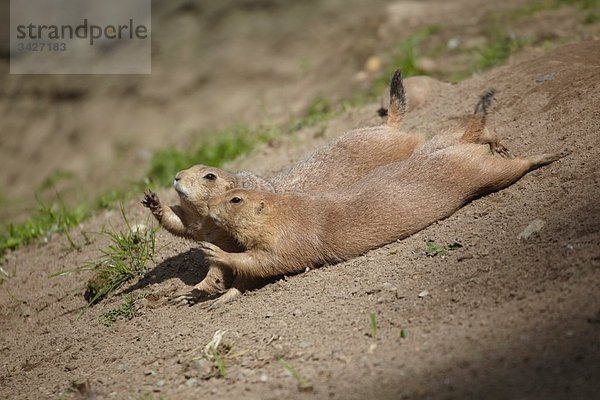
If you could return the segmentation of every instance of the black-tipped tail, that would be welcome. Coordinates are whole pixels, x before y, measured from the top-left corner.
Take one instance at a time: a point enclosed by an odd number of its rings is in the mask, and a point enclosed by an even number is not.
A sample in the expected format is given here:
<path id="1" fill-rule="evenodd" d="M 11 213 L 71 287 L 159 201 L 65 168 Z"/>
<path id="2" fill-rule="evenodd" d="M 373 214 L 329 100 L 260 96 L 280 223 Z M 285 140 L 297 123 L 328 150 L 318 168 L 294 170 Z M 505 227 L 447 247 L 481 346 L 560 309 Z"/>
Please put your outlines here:
<path id="1" fill-rule="evenodd" d="M 403 118 L 406 112 L 406 98 L 405 91 L 402 80 L 402 74 L 400 69 L 397 69 L 393 74 L 390 86 L 390 104 L 388 112 L 388 119 L 387 121 L 388 125 L 395 126 L 399 125 Z"/>
<path id="2" fill-rule="evenodd" d="M 495 97 L 496 91 L 494 88 L 489 88 L 481 95 L 479 100 L 475 107 L 474 115 L 483 114 L 484 116 L 488 114 L 489 108 L 490 108 Z"/>

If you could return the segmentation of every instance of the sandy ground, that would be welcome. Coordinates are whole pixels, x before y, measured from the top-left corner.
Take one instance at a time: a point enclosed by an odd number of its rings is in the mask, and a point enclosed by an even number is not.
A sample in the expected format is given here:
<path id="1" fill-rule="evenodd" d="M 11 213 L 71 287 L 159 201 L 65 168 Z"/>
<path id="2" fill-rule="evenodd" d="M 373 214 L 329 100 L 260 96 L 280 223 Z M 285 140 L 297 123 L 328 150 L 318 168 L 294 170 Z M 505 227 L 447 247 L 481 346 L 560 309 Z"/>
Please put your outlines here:
<path id="1" fill-rule="evenodd" d="M 82 264 L 97 255 L 107 241 L 99 237 L 80 251 L 70 251 L 65 236 L 53 236 L 47 245 L 27 247 L 13 254 L 4 268 L 18 273 L 0 287 L 0 398 L 104 398 L 333 399 L 395 398 L 590 399 L 600 391 L 600 171 L 600 43 L 596 41 L 565 46 L 547 53 L 518 60 L 444 89 L 433 101 L 409 113 L 404 127 L 434 133 L 471 111 L 478 94 L 491 85 L 499 91 L 488 125 L 515 154 L 527 155 L 571 149 L 572 154 L 554 164 L 531 173 L 507 189 L 476 200 L 449 217 L 400 242 L 393 243 L 351 261 L 282 279 L 245 295 L 220 309 L 209 311 L 201 306 L 174 306 L 165 301 L 170 294 L 187 290 L 205 275 L 200 254 L 190 242 L 179 240 L 162 231 L 157 235 L 160 252 L 147 277 L 126 287 L 125 292 L 149 291 L 140 316 L 105 327 L 97 317 L 120 302 L 119 295 L 81 313 L 85 304 L 82 294 L 88 273 L 49 279 L 49 274 Z M 339 116 L 316 136 L 309 129 L 293 140 L 258 150 L 233 166 L 253 166 L 256 171 L 269 171 L 349 127 L 378 122 L 368 108 Z M 210 363 L 201 358 L 203 349 L 217 330 L 227 330 L 223 339 L 235 353 L 225 359 L 226 377 L 216 377 Z M 85 223 L 81 229 L 90 233 L 120 222 L 119 212 L 110 210 Z M 440 244 L 461 243 L 462 248 L 431 258 L 425 254 L 425 242 L 431 239 Z M 132 222 L 147 222 L 147 212 L 135 201 L 125 208 Z M 528 240 L 517 238 L 532 220 L 544 220 L 544 228 Z M 302 376 L 302 385 L 281 365 L 282 358 Z M 375 313 L 378 324 L 376 337 L 371 336 L 370 314 Z M 78 229 L 72 238 L 83 241 Z"/>
<path id="2" fill-rule="evenodd" d="M 509 64 L 444 88 L 424 106 L 410 111 L 403 127 L 433 135 L 471 111 L 479 93 L 493 85 L 499 92 L 488 125 L 516 155 L 527 155 L 571 149 L 571 156 L 528 175 L 509 188 L 477 200 L 416 235 L 341 264 L 282 279 L 247 294 L 220 309 L 209 311 L 200 304 L 188 308 L 168 304 L 167 297 L 189 289 L 207 273 L 200 253 L 192 244 L 159 231 L 157 256 L 145 278 L 125 286 L 122 293 L 87 310 L 82 296 L 89 272 L 51 279 L 50 274 L 91 261 L 107 243 L 104 237 L 87 233 L 93 242 L 74 252 L 63 235 L 13 252 L 0 267 L 16 275 L 0 284 L 0 398 L 39 399 L 203 398 L 228 399 L 329 398 L 338 399 L 391 398 L 590 399 L 600 391 L 600 161 L 600 42 L 591 40 L 560 48 L 558 43 L 597 37 L 598 25 L 581 25 L 581 13 L 571 6 L 541 13 L 514 28 L 517 34 L 535 37 L 533 48 L 519 53 Z M 65 170 L 70 177 L 58 186 L 67 202 L 91 199 L 108 188 L 123 187 L 143 176 L 151 152 L 167 145 L 189 146 L 207 129 L 243 124 L 277 123 L 302 112 L 317 95 L 340 100 L 369 85 L 364 60 L 373 55 L 385 58 L 396 43 L 424 25 L 439 24 L 445 40 L 457 37 L 477 43 L 490 13 L 526 5 L 528 1 L 404 1 L 316 0 L 290 5 L 286 0 L 198 2 L 179 0 L 153 4 L 153 72 L 152 76 L 8 76 L 8 59 L 0 56 L 0 221 L 21 219 L 35 203 L 33 194 L 48 175 Z M 342 114 L 329 122 L 281 138 L 228 165 L 229 169 L 248 169 L 268 175 L 350 128 L 380 123 L 374 104 Z M 121 303 L 123 293 L 147 293 L 137 317 L 105 327 L 97 317 Z M 223 341 L 234 350 L 225 360 L 226 377 L 217 377 L 214 365 L 202 358 L 203 348 L 218 330 L 226 330 Z M 108 226 L 123 226 L 118 209 L 99 214 L 71 233 L 77 243 L 84 244 L 82 232 L 98 232 Z M 427 239 L 443 245 L 459 242 L 464 247 L 433 258 L 424 254 Z M 152 223 L 137 199 L 127 204 L 125 210 L 132 223 Z M 546 223 L 529 241 L 517 237 L 534 219 Z M 462 55 L 451 53 L 431 71 L 451 70 Z M 300 373 L 302 384 L 283 367 L 281 358 Z M 373 338 L 370 317 L 374 312 L 379 326 Z M 174 199 L 173 191 L 165 188 L 160 197 Z M 552 50 L 543 51 L 545 40 L 553 43 Z"/>

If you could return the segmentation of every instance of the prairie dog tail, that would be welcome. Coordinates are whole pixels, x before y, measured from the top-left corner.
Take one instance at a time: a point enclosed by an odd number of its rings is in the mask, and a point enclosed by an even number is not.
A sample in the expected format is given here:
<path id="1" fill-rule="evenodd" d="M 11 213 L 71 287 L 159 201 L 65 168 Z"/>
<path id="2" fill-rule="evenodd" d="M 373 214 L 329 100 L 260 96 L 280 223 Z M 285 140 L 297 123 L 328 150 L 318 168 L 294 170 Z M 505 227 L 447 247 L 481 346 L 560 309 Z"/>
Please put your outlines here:
<path id="1" fill-rule="evenodd" d="M 484 119 L 488 112 L 488 111 L 491 106 L 496 94 L 496 90 L 493 88 L 489 88 L 481 95 L 479 100 L 475 107 L 474 115 L 479 116 Z"/>
<path id="2" fill-rule="evenodd" d="M 471 117 L 466 129 L 461 139 L 461 142 L 466 143 L 476 143 L 489 145 L 492 152 L 504 158 L 513 158 L 509 150 L 503 145 L 499 141 L 486 127 L 486 117 L 494 99 L 496 92 L 494 88 L 489 88 L 481 95 L 478 102 L 475 107 L 474 113 Z"/>
<path id="3" fill-rule="evenodd" d="M 390 103 L 388 112 L 387 125 L 393 127 L 398 127 L 400 124 L 406 112 L 406 96 L 404 86 L 403 86 L 401 70 L 397 69 L 393 75 L 390 86 Z"/>

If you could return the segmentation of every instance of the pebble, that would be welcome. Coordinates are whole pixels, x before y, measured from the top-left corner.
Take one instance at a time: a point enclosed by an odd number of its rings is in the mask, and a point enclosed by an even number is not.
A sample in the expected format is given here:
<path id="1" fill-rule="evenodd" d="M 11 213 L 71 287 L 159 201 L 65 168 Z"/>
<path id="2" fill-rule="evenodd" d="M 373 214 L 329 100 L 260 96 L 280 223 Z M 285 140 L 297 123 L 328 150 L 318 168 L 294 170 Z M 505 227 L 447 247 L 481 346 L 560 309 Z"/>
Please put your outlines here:
<path id="1" fill-rule="evenodd" d="M 382 67 L 383 64 L 381 58 L 380 58 L 376 56 L 371 56 L 366 60 L 364 68 L 368 73 L 375 73 L 380 71 Z"/>
<path id="2" fill-rule="evenodd" d="M 527 240 L 533 236 L 539 233 L 539 232 L 545 225 L 545 221 L 544 221 L 540 219 L 536 219 L 532 221 L 531 221 L 527 227 L 518 235 L 518 238 L 521 239 Z"/>
<path id="3" fill-rule="evenodd" d="M 547 81 L 551 81 L 555 79 L 557 75 L 556 71 L 548 74 L 539 76 L 535 78 L 535 80 L 537 83 L 541 83 Z"/>
<path id="4" fill-rule="evenodd" d="M 429 296 L 429 294 L 430 294 L 428 290 L 424 290 L 422 291 L 421 291 L 418 295 L 419 298 L 423 298 Z"/>
<path id="5" fill-rule="evenodd" d="M 397 291 L 397 287 L 388 282 L 386 282 L 382 284 L 382 290 L 385 291 L 395 292 Z"/>
<path id="6" fill-rule="evenodd" d="M 457 36 L 455 36 L 448 40 L 447 44 L 447 48 L 451 50 L 453 50 L 459 47 L 462 42 L 462 38 Z"/>

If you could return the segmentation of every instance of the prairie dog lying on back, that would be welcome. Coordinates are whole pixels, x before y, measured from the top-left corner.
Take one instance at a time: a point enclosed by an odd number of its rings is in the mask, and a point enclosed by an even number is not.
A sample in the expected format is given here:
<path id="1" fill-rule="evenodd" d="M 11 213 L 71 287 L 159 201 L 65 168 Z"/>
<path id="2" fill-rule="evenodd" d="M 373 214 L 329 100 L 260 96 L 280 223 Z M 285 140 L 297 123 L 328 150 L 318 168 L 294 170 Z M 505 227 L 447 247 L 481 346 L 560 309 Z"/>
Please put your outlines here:
<path id="1" fill-rule="evenodd" d="M 212 243 L 202 242 L 201 247 L 210 263 L 225 265 L 233 270 L 238 277 L 244 277 L 245 282 L 258 279 L 302 272 L 306 268 L 341 262 L 396 240 L 404 238 L 453 213 L 473 198 L 507 187 L 532 170 L 556 161 L 566 154 L 546 154 L 525 158 L 501 158 L 490 153 L 488 144 L 502 150 L 498 142 L 484 127 L 485 116 L 494 91 L 488 91 L 481 98 L 471 122 L 461 135 L 450 133 L 436 136 L 407 160 L 380 167 L 347 188 L 326 193 L 309 194 L 295 193 L 280 194 L 246 189 L 236 189 L 212 198 L 208 205 L 208 216 L 218 226 L 230 233 L 247 250 L 237 253 L 229 253 Z"/>
<path id="2" fill-rule="evenodd" d="M 401 73 L 398 69 L 393 75 L 390 87 L 390 104 L 386 123 L 378 126 L 353 130 L 332 141 L 269 180 L 264 179 L 250 172 L 242 172 L 234 174 L 215 168 L 199 165 L 180 172 L 176 175 L 174 186 L 180 198 L 180 204 L 164 208 L 155 193 L 150 192 L 146 193 L 143 204 L 150 209 L 155 217 L 164 228 L 175 235 L 198 241 L 209 241 L 230 252 L 236 252 L 244 250 L 232 237 L 207 218 L 207 204 L 210 198 L 235 188 L 248 188 L 274 192 L 287 192 L 294 191 L 312 193 L 336 190 L 355 182 L 379 166 L 408 158 L 425 140 L 424 135 L 401 132 L 400 125 L 406 112 L 406 96 L 403 85 Z M 230 270 L 219 265 L 211 264 L 206 278 L 195 287 L 198 295 L 203 296 L 214 294 L 229 288 L 234 277 Z"/>

